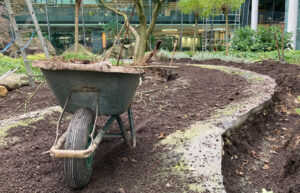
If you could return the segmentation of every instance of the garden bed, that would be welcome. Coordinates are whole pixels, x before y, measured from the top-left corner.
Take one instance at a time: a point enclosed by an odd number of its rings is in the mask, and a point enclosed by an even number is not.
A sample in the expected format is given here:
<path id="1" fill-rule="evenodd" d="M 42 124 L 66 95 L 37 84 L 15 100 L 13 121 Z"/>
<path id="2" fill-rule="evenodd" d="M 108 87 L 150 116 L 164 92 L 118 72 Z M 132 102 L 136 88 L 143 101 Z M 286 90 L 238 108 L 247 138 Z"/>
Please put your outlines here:
<path id="1" fill-rule="evenodd" d="M 134 99 L 133 110 L 138 141 L 137 148 L 133 149 L 128 148 L 118 140 L 106 140 L 102 143 L 97 151 L 93 176 L 89 186 L 83 189 L 84 192 L 118 192 L 121 187 L 127 192 L 158 192 L 167 191 L 180 192 L 188 188 L 184 181 L 170 171 L 165 171 L 169 176 L 159 176 L 160 172 L 167 169 L 158 153 L 168 150 L 161 148 L 156 148 L 155 144 L 161 139 L 178 130 L 183 130 L 196 121 L 204 119 L 217 110 L 244 97 L 243 91 L 247 86 L 247 82 L 239 76 L 226 74 L 220 71 L 180 65 L 179 69 L 166 70 L 155 68 L 146 70 L 142 85 L 138 90 Z M 0 192 L 9 190 L 13 192 L 19 191 L 26 192 L 38 191 L 43 192 L 71 192 L 64 181 L 63 172 L 63 160 L 53 159 L 48 155 L 41 155 L 41 153 L 48 150 L 51 146 L 55 137 L 55 122 L 58 118 L 59 113 L 55 113 L 42 120 L 25 126 L 21 126 L 10 129 L 8 138 L 13 136 L 20 138 L 17 142 L 1 148 L 1 158 L 0 173 L 1 181 Z M 38 93 L 32 100 L 31 107 L 35 104 L 53 100 L 53 96 L 49 89 L 45 86 L 43 93 Z M 28 87 L 24 87 L 18 91 L 24 96 L 26 91 L 30 93 L 34 91 Z M 15 106 L 16 100 L 11 103 L 1 100 L 2 104 Z M 97 125 L 102 126 L 106 117 L 102 117 Z M 124 116 L 125 124 L 128 128 L 127 116 Z M 20 103 L 24 101 L 24 97 L 19 99 Z M 40 96 L 52 96 L 44 99 Z M 62 125 L 67 128 L 67 121 Z"/>
<path id="2" fill-rule="evenodd" d="M 233 66 L 268 75 L 275 79 L 278 85 L 274 96 L 264 111 L 253 115 L 239 128 L 223 136 L 225 144 L 222 166 L 225 188 L 228 193 L 243 192 L 262 192 L 263 188 L 273 192 L 294 193 L 299 192 L 300 169 L 299 164 L 300 160 L 299 117 L 295 112 L 295 108 L 299 105 L 296 97 L 300 94 L 300 86 L 299 67 L 292 65 L 269 61 L 249 64 L 229 62 L 223 62 L 219 60 L 212 60 L 200 62 L 188 60 L 175 61 L 179 68 L 170 70 L 154 69 L 147 69 L 141 86 L 138 90 L 134 99 L 133 110 L 137 134 L 138 144 L 135 149 L 128 148 L 118 140 L 105 140 L 97 150 L 94 171 L 91 182 L 82 192 L 128 192 L 132 193 L 147 192 L 183 192 L 191 189 L 186 185 L 193 182 L 193 178 L 182 179 L 168 167 L 161 156 L 163 152 L 170 151 L 166 148 L 156 146 L 160 139 L 178 130 L 183 130 L 196 121 L 203 120 L 207 118 L 217 110 L 225 107 L 233 101 L 238 101 L 243 98 L 248 84 L 244 79 L 237 75 L 230 75 L 219 71 L 181 65 L 189 63 L 193 64 L 198 63 Z M 0 148 L 0 179 L 0 192 L 74 192 L 67 187 L 63 175 L 63 160 L 53 159 L 48 155 L 40 155 L 51 147 L 55 136 L 55 123 L 60 113 L 55 113 L 44 119 L 26 126 L 21 126 L 10 129 L 8 138 L 15 136 L 20 137 L 17 142 Z M 52 94 L 45 84 L 43 92 L 38 94 L 31 102 L 32 110 L 42 108 L 38 104 L 45 103 L 44 107 L 56 104 Z M 13 91 L 15 100 L 8 98 L 1 101 L 1 105 L 13 106 L 24 101 L 24 96 L 34 91 L 29 87 L 24 87 L 17 91 Z M 172 168 L 178 171 L 183 169 L 185 165 L 170 163 Z M 106 118 L 102 117 L 98 122 L 98 126 L 102 126 Z M 0 117 L 4 116 L 6 112 L 1 111 Z M 63 125 L 66 129 L 67 121 Z M 128 121 L 124 123 L 128 128 Z"/>

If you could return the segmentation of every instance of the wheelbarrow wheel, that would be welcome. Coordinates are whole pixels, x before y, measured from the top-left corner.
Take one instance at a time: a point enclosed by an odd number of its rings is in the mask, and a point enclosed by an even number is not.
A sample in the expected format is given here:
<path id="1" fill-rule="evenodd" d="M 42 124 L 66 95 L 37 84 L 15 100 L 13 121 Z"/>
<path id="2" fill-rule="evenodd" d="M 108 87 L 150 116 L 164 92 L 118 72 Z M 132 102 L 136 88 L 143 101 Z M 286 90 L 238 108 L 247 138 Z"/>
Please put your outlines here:
<path id="1" fill-rule="evenodd" d="M 93 124 L 94 118 L 93 112 L 88 108 L 82 108 L 77 110 L 73 116 L 69 125 L 68 131 L 66 139 L 65 148 L 67 150 L 83 150 L 87 148 L 90 144 L 91 140 L 89 136 L 93 128 Z M 93 161 L 94 155 L 92 155 L 86 159 L 72 158 L 64 158 L 64 171 L 67 183 L 70 187 L 75 188 L 81 188 L 87 185 L 91 177 L 92 172 L 93 168 Z"/>

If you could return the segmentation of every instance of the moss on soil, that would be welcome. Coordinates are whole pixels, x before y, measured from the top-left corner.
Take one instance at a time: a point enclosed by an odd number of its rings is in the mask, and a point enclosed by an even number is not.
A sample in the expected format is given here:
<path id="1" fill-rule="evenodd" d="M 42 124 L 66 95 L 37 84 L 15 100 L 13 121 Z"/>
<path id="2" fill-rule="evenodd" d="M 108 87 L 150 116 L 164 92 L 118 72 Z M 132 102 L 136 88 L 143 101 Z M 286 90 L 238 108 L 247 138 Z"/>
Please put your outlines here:
<path id="1" fill-rule="evenodd" d="M 12 128 L 14 128 L 20 126 L 26 127 L 33 123 L 34 123 L 40 120 L 44 119 L 44 117 L 37 117 L 39 118 L 34 118 L 28 119 L 21 121 L 20 122 L 5 126 L 5 127 L 0 128 L 0 147 L 3 147 L 8 145 L 9 144 L 13 144 L 19 140 L 19 137 L 14 136 L 10 137 L 7 137 L 9 133 L 7 132 Z"/>
<path id="2" fill-rule="evenodd" d="M 234 68 L 222 66 L 210 65 L 204 65 L 194 64 L 190 64 L 190 65 L 213 70 L 219 70 L 226 73 L 231 74 L 238 75 L 244 78 L 248 81 L 255 83 L 263 81 L 264 79 L 259 76 L 254 75 L 253 72 L 248 72 L 244 70 L 241 70 Z"/>

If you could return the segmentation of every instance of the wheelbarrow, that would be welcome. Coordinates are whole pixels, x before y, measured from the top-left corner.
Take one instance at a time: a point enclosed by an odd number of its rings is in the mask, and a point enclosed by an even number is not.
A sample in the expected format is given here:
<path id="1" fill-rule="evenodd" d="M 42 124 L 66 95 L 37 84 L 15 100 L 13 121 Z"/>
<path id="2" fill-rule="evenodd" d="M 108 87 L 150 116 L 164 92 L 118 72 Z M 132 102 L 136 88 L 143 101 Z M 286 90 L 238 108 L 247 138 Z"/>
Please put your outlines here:
<path id="1" fill-rule="evenodd" d="M 68 185 L 73 188 L 81 188 L 87 185 L 90 180 L 93 168 L 94 152 L 104 137 L 122 137 L 127 145 L 132 146 L 136 146 L 136 139 L 131 108 L 131 104 L 143 70 L 124 67 L 118 67 L 101 64 L 88 64 L 62 63 L 57 63 L 50 61 L 37 61 L 32 65 L 40 68 L 60 105 L 63 109 L 58 121 L 56 131 L 56 136 L 54 144 L 50 150 L 50 155 L 57 158 L 64 158 L 64 172 Z M 65 112 L 73 114 L 67 130 L 62 134 L 60 134 L 60 125 Z M 126 112 L 128 113 L 130 129 L 130 135 L 129 137 L 119 114 Z M 97 116 L 108 116 L 110 117 L 101 130 L 96 129 Z M 120 129 L 120 133 L 106 134 L 110 127 L 116 119 Z"/>

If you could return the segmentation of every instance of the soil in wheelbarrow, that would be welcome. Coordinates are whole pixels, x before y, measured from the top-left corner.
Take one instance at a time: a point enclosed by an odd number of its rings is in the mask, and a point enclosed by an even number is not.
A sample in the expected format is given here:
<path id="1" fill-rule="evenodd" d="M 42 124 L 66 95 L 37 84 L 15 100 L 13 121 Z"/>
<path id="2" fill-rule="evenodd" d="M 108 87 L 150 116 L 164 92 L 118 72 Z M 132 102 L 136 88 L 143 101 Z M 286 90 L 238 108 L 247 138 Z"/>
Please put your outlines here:
<path id="1" fill-rule="evenodd" d="M 222 167 L 225 185 L 227 193 L 261 193 L 264 188 L 267 192 L 279 193 L 300 193 L 300 117 L 295 111 L 296 108 L 300 108 L 300 73 L 300 66 L 293 65 L 270 61 L 263 61 L 258 63 L 250 64 L 227 62 L 223 62 L 219 60 L 213 60 L 201 62 L 197 62 L 189 60 L 182 61 L 183 62 L 234 66 L 240 68 L 268 75 L 276 80 L 277 85 L 275 94 L 267 107 L 262 112 L 252 116 L 243 126 L 237 129 L 228 136 L 224 136 L 225 148 L 225 153 L 223 158 Z"/>
<path id="2" fill-rule="evenodd" d="M 41 155 L 52 146 L 55 136 L 56 122 L 60 113 L 56 113 L 28 126 L 20 126 L 10 129 L 8 137 L 16 136 L 20 139 L 15 143 L 0 148 L 0 192 L 99 192 L 112 193 L 116 192 L 137 193 L 145 192 L 149 193 L 166 192 L 183 192 L 185 188 L 185 181 L 172 174 L 165 176 L 160 175 L 165 166 L 159 153 L 166 150 L 155 146 L 161 139 L 177 130 L 183 130 L 196 121 L 206 119 L 212 112 L 244 97 L 243 91 L 247 88 L 247 82 L 242 78 L 236 75 L 230 75 L 219 71 L 179 65 L 179 68 L 167 70 L 159 69 L 146 69 L 142 84 L 137 91 L 132 107 L 137 133 L 137 148 L 129 148 L 119 139 L 110 139 L 104 140 L 96 152 L 93 175 L 91 180 L 87 187 L 76 191 L 69 188 L 65 181 L 63 171 L 63 160 L 52 158 L 48 155 Z M 14 106 L 24 100 L 22 96 L 17 100 L 6 100 L 2 104 Z M 49 103 L 49 97 L 36 97 L 34 104 Z M 102 126 L 108 117 L 101 117 L 97 123 L 98 127 Z M 41 96 L 52 96 L 50 90 L 46 88 Z M 122 115 L 126 127 L 128 127 L 127 115 Z M 62 124 L 62 128 L 67 128 L 68 120 Z M 30 93 L 34 91 L 28 87 L 24 91 Z"/>

